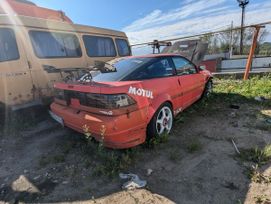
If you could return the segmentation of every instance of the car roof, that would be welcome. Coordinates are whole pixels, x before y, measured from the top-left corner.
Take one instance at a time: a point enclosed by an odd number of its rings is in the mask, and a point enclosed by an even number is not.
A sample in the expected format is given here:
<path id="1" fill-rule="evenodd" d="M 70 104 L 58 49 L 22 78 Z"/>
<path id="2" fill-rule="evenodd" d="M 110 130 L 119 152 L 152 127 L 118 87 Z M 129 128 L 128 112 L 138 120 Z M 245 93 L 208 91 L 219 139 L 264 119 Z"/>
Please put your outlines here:
<path id="1" fill-rule="evenodd" d="M 158 57 L 156 58 L 161 57 L 166 57 L 177 56 L 181 56 L 180 54 L 168 53 L 163 53 L 161 54 L 150 54 L 144 55 L 134 56 L 130 56 L 127 58 L 153 58 Z"/>

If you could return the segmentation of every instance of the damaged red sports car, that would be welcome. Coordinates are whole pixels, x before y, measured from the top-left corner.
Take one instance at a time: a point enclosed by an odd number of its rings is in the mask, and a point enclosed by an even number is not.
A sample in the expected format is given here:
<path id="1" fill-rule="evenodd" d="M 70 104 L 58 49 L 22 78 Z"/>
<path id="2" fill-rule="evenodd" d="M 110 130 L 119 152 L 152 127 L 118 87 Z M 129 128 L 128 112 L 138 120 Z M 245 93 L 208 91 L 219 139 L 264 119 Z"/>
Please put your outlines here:
<path id="1" fill-rule="evenodd" d="M 170 133 L 173 125 L 174 117 L 179 113 L 204 96 L 208 96 L 212 89 L 212 76 L 208 70 L 201 69 L 185 58 L 179 55 L 171 54 L 159 54 L 153 55 L 127 57 L 116 60 L 109 65 L 113 68 L 111 72 L 99 72 L 93 76 L 89 73 L 84 75 L 75 82 L 61 83 L 55 84 L 56 93 L 54 101 L 51 105 L 51 114 L 54 119 L 66 126 L 82 133 L 88 133 L 97 140 L 103 142 L 106 147 L 122 149 L 136 146 L 145 142 L 147 138 L 156 137 Z"/>

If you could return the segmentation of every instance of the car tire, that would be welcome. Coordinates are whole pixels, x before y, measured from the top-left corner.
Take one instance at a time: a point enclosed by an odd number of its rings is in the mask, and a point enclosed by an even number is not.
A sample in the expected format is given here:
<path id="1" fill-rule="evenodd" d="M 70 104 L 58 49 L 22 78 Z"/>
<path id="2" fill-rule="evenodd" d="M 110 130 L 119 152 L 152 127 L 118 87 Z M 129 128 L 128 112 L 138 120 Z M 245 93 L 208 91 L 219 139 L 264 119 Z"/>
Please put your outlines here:
<path id="1" fill-rule="evenodd" d="M 206 82 L 204 92 L 203 90 L 202 98 L 208 98 L 210 96 L 213 91 L 213 83 L 211 79 L 210 79 Z"/>
<path id="2" fill-rule="evenodd" d="M 168 134 L 170 133 L 173 125 L 174 116 L 173 115 L 172 107 L 170 103 L 166 102 L 160 106 L 152 118 L 148 125 L 147 130 L 147 138 L 150 139 L 154 137 L 158 137 L 165 133 Z"/>

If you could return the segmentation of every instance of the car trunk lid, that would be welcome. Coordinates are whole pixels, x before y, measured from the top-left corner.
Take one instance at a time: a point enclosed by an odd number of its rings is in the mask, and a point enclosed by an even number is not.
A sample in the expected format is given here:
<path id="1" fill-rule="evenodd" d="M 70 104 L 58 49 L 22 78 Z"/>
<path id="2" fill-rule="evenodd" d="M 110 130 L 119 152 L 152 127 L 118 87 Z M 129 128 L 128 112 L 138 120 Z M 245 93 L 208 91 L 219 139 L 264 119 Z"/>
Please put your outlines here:
<path id="1" fill-rule="evenodd" d="M 134 98 L 129 96 L 129 88 L 132 86 L 139 86 L 139 82 L 132 81 L 134 82 L 107 82 L 99 83 L 95 82 L 85 83 L 75 83 L 71 84 L 63 83 L 59 83 L 55 84 L 56 90 L 60 90 L 62 93 L 61 97 L 56 97 L 55 102 L 75 109 L 89 111 L 87 112 L 101 113 L 109 115 L 114 111 L 115 113 L 114 115 L 122 113 L 112 106 L 112 101 L 116 100 L 116 96 L 119 103 L 128 103 L 130 107 L 125 107 L 125 111 L 129 110 L 130 112 L 132 107 L 133 111 L 137 102 Z M 118 109 L 123 109 L 122 107 Z"/>

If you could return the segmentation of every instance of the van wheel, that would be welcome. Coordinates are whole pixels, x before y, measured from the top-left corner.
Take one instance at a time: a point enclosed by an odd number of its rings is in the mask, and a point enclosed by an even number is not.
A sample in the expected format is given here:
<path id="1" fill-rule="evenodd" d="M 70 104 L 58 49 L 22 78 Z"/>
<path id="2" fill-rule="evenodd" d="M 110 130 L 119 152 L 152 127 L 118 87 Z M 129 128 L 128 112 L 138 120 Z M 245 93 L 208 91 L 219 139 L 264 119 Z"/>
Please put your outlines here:
<path id="1" fill-rule="evenodd" d="M 161 136 L 163 134 L 169 134 L 171 131 L 173 124 L 173 113 L 171 105 L 168 103 L 164 103 L 164 104 L 160 106 L 160 107 L 156 112 L 148 125 L 147 130 L 147 134 L 148 138 L 157 137 Z"/>
<path id="2" fill-rule="evenodd" d="M 205 84 L 205 88 L 203 93 L 202 98 L 204 97 L 208 98 L 211 94 L 213 91 L 213 84 L 212 80 L 207 80 L 209 81 Z"/>

